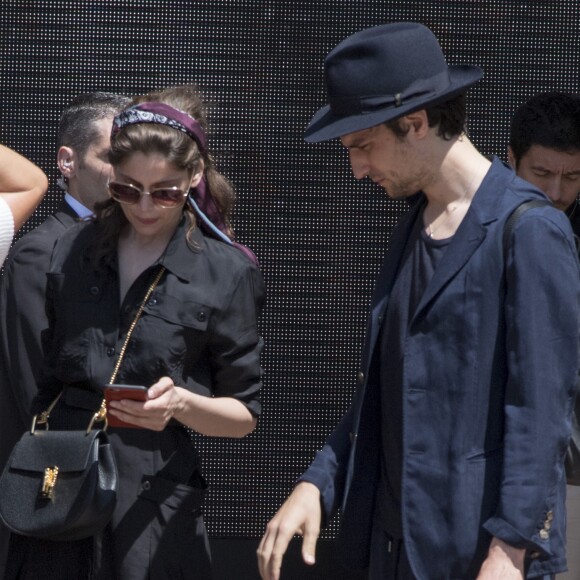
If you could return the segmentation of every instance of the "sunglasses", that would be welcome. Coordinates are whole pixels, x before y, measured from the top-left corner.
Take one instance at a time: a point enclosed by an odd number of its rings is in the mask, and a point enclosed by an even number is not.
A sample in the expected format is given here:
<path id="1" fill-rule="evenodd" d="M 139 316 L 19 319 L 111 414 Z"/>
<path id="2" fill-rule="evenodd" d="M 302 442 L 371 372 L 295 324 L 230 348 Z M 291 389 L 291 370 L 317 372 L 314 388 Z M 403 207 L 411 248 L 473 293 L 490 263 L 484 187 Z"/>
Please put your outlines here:
<path id="1" fill-rule="evenodd" d="M 173 208 L 182 203 L 188 192 L 177 187 L 161 188 L 150 191 L 144 191 L 131 184 L 126 184 L 112 181 L 108 183 L 108 189 L 111 197 L 116 201 L 120 203 L 131 205 L 138 203 L 142 195 L 149 195 L 154 205 L 163 208 Z"/>

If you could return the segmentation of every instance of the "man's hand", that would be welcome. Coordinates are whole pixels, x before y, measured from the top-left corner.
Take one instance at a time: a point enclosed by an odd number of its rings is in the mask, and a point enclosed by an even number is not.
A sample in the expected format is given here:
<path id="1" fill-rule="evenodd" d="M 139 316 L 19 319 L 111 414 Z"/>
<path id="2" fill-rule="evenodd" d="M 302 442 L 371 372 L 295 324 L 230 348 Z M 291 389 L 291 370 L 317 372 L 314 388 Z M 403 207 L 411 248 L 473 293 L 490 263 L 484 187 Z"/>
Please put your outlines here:
<path id="1" fill-rule="evenodd" d="M 317 487 L 307 482 L 300 482 L 271 521 L 267 525 L 266 532 L 261 541 L 257 551 L 259 569 L 262 580 L 278 580 L 283 557 L 292 538 L 296 533 L 303 536 L 302 556 L 305 563 L 311 565 L 315 563 L 315 550 L 321 523 L 320 493 Z"/>
<path id="2" fill-rule="evenodd" d="M 476 580 L 522 580 L 524 577 L 524 564 L 525 550 L 515 548 L 494 537 L 491 542 L 487 557 L 482 566 Z"/>

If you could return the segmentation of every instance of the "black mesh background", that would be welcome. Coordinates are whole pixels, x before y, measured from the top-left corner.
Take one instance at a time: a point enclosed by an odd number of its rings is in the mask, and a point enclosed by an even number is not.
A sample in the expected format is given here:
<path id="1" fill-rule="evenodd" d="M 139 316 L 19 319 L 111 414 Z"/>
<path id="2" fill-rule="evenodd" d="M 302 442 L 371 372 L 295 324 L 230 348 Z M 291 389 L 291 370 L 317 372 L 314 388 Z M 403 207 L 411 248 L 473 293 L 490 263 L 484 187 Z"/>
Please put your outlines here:
<path id="1" fill-rule="evenodd" d="M 237 186 L 239 200 L 234 221 L 239 239 L 254 248 L 261 262 L 268 289 L 268 301 L 263 317 L 265 383 L 263 393 L 264 412 L 257 432 L 241 441 L 199 439 L 211 488 L 205 512 L 209 530 L 214 537 L 259 537 L 269 519 L 346 409 L 351 398 L 373 280 L 388 244 L 389 233 L 404 208 L 371 184 L 354 180 L 339 144 L 305 145 L 301 133 L 315 110 L 325 103 L 322 75 L 323 56 L 344 37 L 362 28 L 397 20 L 417 20 L 431 27 L 439 38 L 450 63 L 481 65 L 486 77 L 469 93 L 470 134 L 483 153 L 505 156 L 509 119 L 516 106 L 534 93 L 546 90 L 579 91 L 580 13 L 577 0 L 430 0 L 298 0 L 123 0 L 2 0 L 0 7 L 0 140 L 37 162 L 56 181 L 55 140 L 59 112 L 77 93 L 98 90 L 136 94 L 173 84 L 197 82 L 212 105 L 210 145 L 218 157 L 221 169 Z M 59 196 L 55 187 L 23 231 L 40 223 L 55 207 Z M 330 539 L 336 531 L 336 519 L 322 535 Z"/>

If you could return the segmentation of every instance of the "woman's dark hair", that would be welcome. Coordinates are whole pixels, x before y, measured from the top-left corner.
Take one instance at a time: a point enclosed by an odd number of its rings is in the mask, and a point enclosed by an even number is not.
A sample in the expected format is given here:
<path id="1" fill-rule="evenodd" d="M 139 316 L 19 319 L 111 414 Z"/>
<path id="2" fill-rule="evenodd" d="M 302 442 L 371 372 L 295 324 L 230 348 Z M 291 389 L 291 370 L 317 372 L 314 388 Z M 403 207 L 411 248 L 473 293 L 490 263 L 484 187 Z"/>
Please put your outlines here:
<path id="1" fill-rule="evenodd" d="M 443 139 L 448 141 L 466 132 L 466 101 L 465 92 L 442 103 L 425 108 L 429 127 L 437 127 L 437 135 Z M 402 138 L 406 136 L 408 130 L 401 126 L 400 122 L 400 118 L 385 123 L 387 127 L 391 129 L 397 137 Z"/>
<path id="2" fill-rule="evenodd" d="M 153 123 L 138 123 L 125 126 L 112 138 L 109 156 L 110 163 L 115 166 L 121 163 L 137 151 L 146 155 L 154 153 L 160 154 L 180 169 L 187 169 L 194 175 L 203 164 L 205 177 L 212 196 L 216 203 L 225 223 L 227 235 L 233 238 L 233 231 L 231 225 L 231 215 L 235 199 L 234 189 L 230 182 L 217 171 L 215 163 L 211 155 L 200 150 L 196 141 L 186 134 L 174 128 L 165 125 Z M 192 85 L 171 87 L 134 98 L 129 106 L 147 102 L 161 102 L 187 113 L 201 124 L 207 133 L 207 116 L 205 103 L 196 87 Z M 108 255 L 114 253 L 119 232 L 127 222 L 120 205 L 111 198 L 95 206 L 96 219 L 101 229 L 98 246 L 94 252 L 94 263 L 99 264 Z M 189 222 L 187 237 L 189 243 L 191 234 L 196 228 L 196 219 L 187 202 L 184 206 L 184 213 Z"/>

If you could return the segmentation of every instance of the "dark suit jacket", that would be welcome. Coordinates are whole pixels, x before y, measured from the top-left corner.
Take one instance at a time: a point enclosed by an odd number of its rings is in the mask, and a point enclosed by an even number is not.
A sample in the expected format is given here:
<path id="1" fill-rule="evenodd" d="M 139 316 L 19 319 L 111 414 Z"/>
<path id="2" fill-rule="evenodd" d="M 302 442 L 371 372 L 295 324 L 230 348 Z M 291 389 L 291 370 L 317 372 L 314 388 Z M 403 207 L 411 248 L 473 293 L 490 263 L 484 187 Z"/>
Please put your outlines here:
<path id="1" fill-rule="evenodd" d="M 49 268 L 52 249 L 58 237 L 79 218 L 67 203 L 63 201 L 55 213 L 36 228 L 21 238 L 12 248 L 6 262 L 0 288 L 0 441 L 0 469 L 4 465 L 13 446 L 20 436 L 30 425 L 30 405 L 36 393 L 36 384 L 42 359 L 40 332 L 47 327 L 45 304 L 46 273 Z"/>
<path id="2" fill-rule="evenodd" d="M 20 437 L 31 424 L 30 405 L 36 393 L 36 383 L 42 360 L 40 332 L 48 326 L 45 310 L 46 273 L 49 268 L 52 250 L 57 238 L 78 220 L 77 215 L 67 203 L 62 201 L 55 213 L 36 228 L 21 238 L 12 248 L 5 264 L 4 274 L 0 283 L 0 471 L 4 467 L 13 447 Z M 4 577 L 4 568 L 9 535 L 8 531 L 0 522 L 0 577 Z"/>
<path id="3" fill-rule="evenodd" d="M 513 230 L 507 261 L 504 268 L 502 238 L 505 221 L 520 202 L 544 196 L 495 160 L 430 282 L 409 326 L 404 355 L 403 414 L 402 516 L 405 547 L 416 578 L 442 579 L 475 578 L 493 535 L 528 552 L 528 576 L 557 572 L 565 569 L 565 486 L 563 460 L 570 433 L 570 418 L 578 368 L 580 276 L 570 225 L 564 213 L 549 206 L 528 210 Z M 320 489 L 325 516 L 342 504 L 343 514 L 338 541 L 339 551 L 347 567 L 362 568 L 368 566 L 370 536 L 380 464 L 380 394 L 377 353 L 379 331 L 405 244 L 425 201 L 422 196 L 393 232 L 390 248 L 377 282 L 358 386 L 352 406 L 301 479 L 314 483 Z"/>

